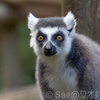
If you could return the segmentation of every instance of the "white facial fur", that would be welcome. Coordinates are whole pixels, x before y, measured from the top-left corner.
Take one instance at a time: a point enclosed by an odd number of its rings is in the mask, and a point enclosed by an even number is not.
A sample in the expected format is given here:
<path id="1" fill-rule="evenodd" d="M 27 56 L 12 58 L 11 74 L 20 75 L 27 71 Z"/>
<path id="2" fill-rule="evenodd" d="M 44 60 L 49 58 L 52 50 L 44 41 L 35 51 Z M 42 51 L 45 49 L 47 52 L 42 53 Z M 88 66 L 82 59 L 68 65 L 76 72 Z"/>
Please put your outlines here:
<path id="1" fill-rule="evenodd" d="M 50 27 L 46 27 L 48 28 L 40 28 L 40 31 L 48 36 L 48 41 L 52 40 L 51 39 L 51 37 L 54 33 L 58 32 L 58 27 L 52 27 L 54 28 Z"/>

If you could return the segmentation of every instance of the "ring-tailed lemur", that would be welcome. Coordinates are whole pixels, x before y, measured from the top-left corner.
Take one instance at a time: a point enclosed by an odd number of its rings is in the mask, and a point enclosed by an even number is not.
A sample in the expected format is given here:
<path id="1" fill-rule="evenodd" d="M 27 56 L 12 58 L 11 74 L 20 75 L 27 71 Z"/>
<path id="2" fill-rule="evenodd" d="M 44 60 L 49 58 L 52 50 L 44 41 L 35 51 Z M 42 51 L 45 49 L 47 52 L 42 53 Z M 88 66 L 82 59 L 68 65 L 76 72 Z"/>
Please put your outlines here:
<path id="1" fill-rule="evenodd" d="M 70 12 L 64 17 L 57 17 L 41 18 L 37 18 L 35 17 L 30 13 L 28 17 L 28 26 L 31 31 L 31 34 L 30 47 L 33 47 L 34 51 L 35 52 L 37 56 L 36 71 L 36 75 L 37 83 L 40 89 L 43 100 L 84 100 L 100 100 L 100 47 L 99 45 L 87 37 L 83 35 L 81 35 L 75 32 L 76 21 L 72 13 Z M 99 96 L 97 98 L 96 96 L 97 91 L 99 94 L 98 93 Z M 94 93 L 90 94 L 91 90 Z M 69 93 L 69 94 L 68 98 L 66 95 Z M 75 95 L 74 91 L 75 92 L 77 93 Z"/>

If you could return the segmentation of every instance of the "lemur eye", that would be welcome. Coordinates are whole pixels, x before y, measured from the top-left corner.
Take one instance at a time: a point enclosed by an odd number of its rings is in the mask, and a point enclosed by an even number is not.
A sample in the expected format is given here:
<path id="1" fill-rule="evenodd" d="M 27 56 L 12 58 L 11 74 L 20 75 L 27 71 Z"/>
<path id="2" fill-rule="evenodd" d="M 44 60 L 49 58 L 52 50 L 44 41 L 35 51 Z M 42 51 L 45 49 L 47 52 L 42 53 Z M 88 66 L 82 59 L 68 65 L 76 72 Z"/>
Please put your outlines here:
<path id="1" fill-rule="evenodd" d="M 38 36 L 38 40 L 41 41 L 43 41 L 44 37 L 42 36 Z"/>
<path id="2" fill-rule="evenodd" d="M 61 41 L 62 40 L 62 36 L 58 35 L 57 38 L 58 41 Z"/>

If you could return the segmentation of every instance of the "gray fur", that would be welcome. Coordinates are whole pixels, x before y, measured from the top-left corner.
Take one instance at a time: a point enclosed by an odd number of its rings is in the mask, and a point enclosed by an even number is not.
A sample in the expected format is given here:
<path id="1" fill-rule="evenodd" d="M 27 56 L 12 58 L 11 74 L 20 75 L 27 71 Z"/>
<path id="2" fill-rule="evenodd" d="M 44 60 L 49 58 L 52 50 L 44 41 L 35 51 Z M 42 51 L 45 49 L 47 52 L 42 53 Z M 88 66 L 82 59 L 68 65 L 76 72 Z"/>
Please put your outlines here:
<path id="1" fill-rule="evenodd" d="M 29 28 L 30 28 L 32 32 L 31 37 L 31 47 L 33 47 L 37 56 L 36 70 L 36 74 L 37 84 L 40 90 L 41 94 L 43 100 L 100 100 L 100 94 L 98 98 L 96 98 L 96 92 L 100 92 L 100 48 L 99 44 L 96 43 L 87 37 L 83 35 L 76 33 L 75 32 L 75 27 L 76 23 L 74 18 L 72 14 L 70 12 L 65 18 L 63 17 L 56 17 L 42 18 L 38 19 L 31 15 L 29 22 Z M 72 99 L 72 97 L 68 98 L 57 98 L 56 96 L 56 92 L 58 91 L 62 93 L 68 93 L 71 95 L 74 91 L 78 92 L 80 97 Z M 45 52 L 45 46 L 51 48 L 51 47 L 56 49 L 57 53 L 52 54 L 49 56 L 42 52 L 44 50 Z M 44 41 L 38 41 L 38 35 L 40 35 L 40 34 L 45 34 Z M 61 32 L 63 39 L 62 41 L 57 41 L 56 36 L 56 35 L 60 35 L 59 32 Z M 86 93 L 84 98 L 84 94 L 79 94 L 83 91 L 87 92 Z M 91 91 L 93 92 L 92 97 L 88 96 Z M 52 94 L 51 98 L 49 93 L 49 97 L 48 95 L 48 92 Z M 33 25 L 35 28 L 31 27 Z M 35 19 L 35 22 L 32 20 Z M 69 31 L 67 30 L 70 29 Z"/>
<path id="2" fill-rule="evenodd" d="M 50 17 L 48 18 L 40 18 L 38 22 L 35 27 L 35 29 L 40 29 L 42 27 L 57 27 L 55 26 L 60 27 L 66 27 L 66 25 L 63 20 L 63 18 L 59 17 Z"/>

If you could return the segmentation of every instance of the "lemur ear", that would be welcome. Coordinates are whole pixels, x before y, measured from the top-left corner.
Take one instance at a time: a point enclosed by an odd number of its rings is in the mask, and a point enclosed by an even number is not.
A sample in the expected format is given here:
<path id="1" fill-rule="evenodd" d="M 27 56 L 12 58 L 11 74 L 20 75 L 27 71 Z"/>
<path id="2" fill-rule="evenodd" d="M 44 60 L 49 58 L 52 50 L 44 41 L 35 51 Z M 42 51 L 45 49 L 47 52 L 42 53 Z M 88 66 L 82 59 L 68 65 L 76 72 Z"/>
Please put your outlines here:
<path id="1" fill-rule="evenodd" d="M 72 29 L 76 26 L 76 21 L 73 14 L 69 11 L 67 15 L 64 17 L 64 21 L 67 27 L 67 29 L 69 32 L 73 30 Z"/>
<path id="2" fill-rule="evenodd" d="M 29 13 L 28 18 L 28 27 L 31 31 L 32 32 L 33 31 L 35 26 L 37 23 L 39 19 L 35 17 L 32 13 Z"/>

